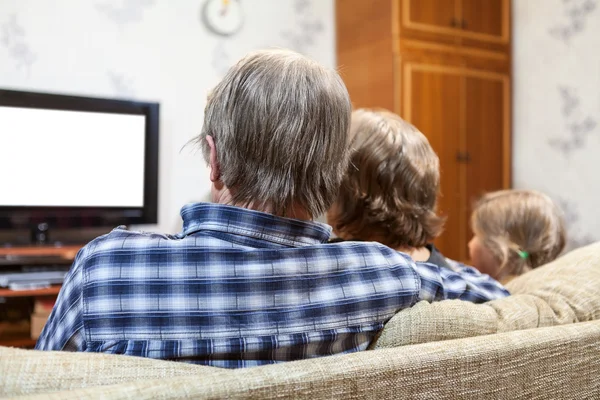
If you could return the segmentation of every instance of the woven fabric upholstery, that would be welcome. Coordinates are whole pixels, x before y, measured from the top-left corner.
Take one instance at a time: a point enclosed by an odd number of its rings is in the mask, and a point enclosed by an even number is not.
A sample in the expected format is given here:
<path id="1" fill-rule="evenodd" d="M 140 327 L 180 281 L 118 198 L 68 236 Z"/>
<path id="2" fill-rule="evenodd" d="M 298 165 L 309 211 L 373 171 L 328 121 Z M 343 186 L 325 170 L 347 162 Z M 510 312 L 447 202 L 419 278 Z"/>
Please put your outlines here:
<path id="1" fill-rule="evenodd" d="M 13 368 L 2 367 L 2 381 L 37 381 L 37 385 L 29 384 L 30 392 L 38 392 L 37 399 L 91 399 L 100 398 L 123 399 L 279 399 L 284 398 L 307 399 L 375 399 L 410 398 L 423 399 L 488 398 L 512 400 L 561 398 L 593 399 L 600 397 L 600 321 L 513 332 L 494 335 L 363 352 L 240 370 L 219 370 L 209 367 L 197 367 L 197 373 L 192 376 L 133 381 L 126 383 L 51 393 L 44 386 L 51 386 L 55 391 L 57 384 L 49 382 L 57 378 L 54 371 L 71 362 L 88 371 L 106 371 L 107 359 L 85 354 L 86 363 L 77 354 L 61 353 L 49 353 L 37 359 L 38 365 L 34 370 L 31 366 L 21 367 L 21 363 L 32 364 L 26 357 L 15 357 Z M 117 356 L 105 356 L 129 360 L 114 365 L 113 379 L 120 371 L 124 374 L 145 376 L 151 362 L 158 368 L 166 367 L 164 362 Z M 4 385 L 4 395 L 16 395 L 14 391 L 7 391 Z M 32 351 L 12 350 L 13 355 Z M 71 379 L 71 386 L 65 385 L 65 389 L 76 389 Z M 185 369 L 191 366 L 176 364 Z"/>
<path id="2" fill-rule="evenodd" d="M 12 348 L 0 347 L 0 396 L 34 393 L 41 391 L 46 392 L 76 388 L 121 383 L 145 379 L 154 379 L 161 381 L 166 378 L 181 376 L 202 374 L 204 372 L 217 374 L 223 370 L 215 368 L 135 357 L 92 353 L 52 352 L 27 350 Z"/>
<path id="3" fill-rule="evenodd" d="M 445 301 L 431 304 L 423 302 L 397 313 L 386 325 L 379 337 L 370 347 L 375 348 L 391 347 L 468 337 L 533 328 L 553 326 L 600 319 L 600 242 L 571 252 L 549 264 L 534 270 L 515 279 L 507 285 L 513 296 L 478 305 L 459 301 Z"/>

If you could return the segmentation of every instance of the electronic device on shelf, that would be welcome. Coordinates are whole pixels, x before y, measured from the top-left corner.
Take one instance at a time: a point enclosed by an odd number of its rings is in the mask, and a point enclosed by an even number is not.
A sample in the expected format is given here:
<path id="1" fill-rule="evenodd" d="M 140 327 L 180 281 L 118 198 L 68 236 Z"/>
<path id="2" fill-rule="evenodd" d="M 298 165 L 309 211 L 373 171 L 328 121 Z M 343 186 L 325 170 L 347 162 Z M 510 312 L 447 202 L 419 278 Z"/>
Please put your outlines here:
<path id="1" fill-rule="evenodd" d="M 0 212 L 0 230 L 29 230 L 31 243 L 51 244 L 52 230 L 157 223 L 159 105 L 155 103 L 5 90 L 0 90 Z"/>
<path id="2" fill-rule="evenodd" d="M 58 271 L 53 271 L 26 272 L 6 273 L 0 273 L 0 287 L 6 287 L 15 290 L 23 290 L 23 288 L 30 289 L 32 285 L 36 288 L 42 287 L 46 287 L 57 284 L 62 284 L 65 276 L 67 272 L 60 270 Z"/>

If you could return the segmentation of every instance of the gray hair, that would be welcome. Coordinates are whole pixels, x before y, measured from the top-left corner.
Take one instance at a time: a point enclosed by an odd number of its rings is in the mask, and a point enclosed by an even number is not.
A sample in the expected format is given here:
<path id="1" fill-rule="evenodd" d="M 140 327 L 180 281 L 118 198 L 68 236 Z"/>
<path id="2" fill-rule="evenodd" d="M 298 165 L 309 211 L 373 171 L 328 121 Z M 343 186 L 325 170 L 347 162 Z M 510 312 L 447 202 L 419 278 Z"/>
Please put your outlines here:
<path id="1" fill-rule="evenodd" d="M 232 67 L 208 97 L 202 131 L 197 140 L 202 148 L 205 160 L 209 161 L 210 149 L 205 139 L 208 134 L 214 138 L 222 182 L 231 190 L 233 204 L 268 208 L 275 215 L 288 216 L 293 206 L 303 207 L 313 218 L 325 212 L 334 201 L 347 165 L 347 138 L 351 115 L 351 105 L 347 89 L 337 73 L 299 54 L 285 50 L 264 50 L 249 54 Z"/>

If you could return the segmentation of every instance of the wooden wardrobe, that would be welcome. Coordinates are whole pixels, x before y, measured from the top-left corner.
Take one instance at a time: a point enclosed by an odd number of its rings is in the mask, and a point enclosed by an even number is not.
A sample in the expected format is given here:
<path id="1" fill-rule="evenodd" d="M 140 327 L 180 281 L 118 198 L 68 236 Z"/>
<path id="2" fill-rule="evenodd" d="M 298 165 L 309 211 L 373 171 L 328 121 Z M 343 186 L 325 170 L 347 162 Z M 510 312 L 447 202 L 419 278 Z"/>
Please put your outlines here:
<path id="1" fill-rule="evenodd" d="M 511 187 L 511 151 L 510 0 L 336 0 L 337 60 L 340 72 L 348 88 L 354 107 L 386 108 L 395 112 L 424 132 L 440 158 L 442 195 L 438 203 L 439 213 L 448 217 L 445 231 L 436 243 L 445 256 L 463 261 L 468 261 L 467 244 L 471 236 L 469 220 L 473 202 L 485 192 Z"/>

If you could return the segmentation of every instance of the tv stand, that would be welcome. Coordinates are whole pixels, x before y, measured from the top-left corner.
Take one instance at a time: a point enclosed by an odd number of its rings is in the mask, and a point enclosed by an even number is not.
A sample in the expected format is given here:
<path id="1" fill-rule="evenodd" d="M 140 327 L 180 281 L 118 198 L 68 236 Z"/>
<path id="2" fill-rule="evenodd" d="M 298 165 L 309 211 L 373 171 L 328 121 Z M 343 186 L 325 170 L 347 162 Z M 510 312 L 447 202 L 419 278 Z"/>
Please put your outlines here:
<path id="1" fill-rule="evenodd" d="M 19 266 L 27 266 L 68 265 L 72 264 L 76 254 L 83 245 L 57 246 L 46 246 L 39 245 L 35 246 L 9 247 L 0 247 L 0 272 Z M 47 287 L 28 290 L 12 290 L 8 288 L 0 288 L 0 306 L 11 308 L 15 304 L 29 304 L 30 310 L 34 308 L 33 305 L 36 300 L 54 299 L 60 293 L 61 285 L 54 285 Z M 32 321 L 31 316 L 29 321 L 17 321 L 13 328 L 17 331 L 7 335 L 0 335 L 0 346 L 31 348 L 35 346 L 36 338 L 31 336 Z M 0 327 L 9 323 L 0 319 Z"/>
<path id="2" fill-rule="evenodd" d="M 60 264 L 69 263 L 73 261 L 77 252 L 84 246 L 83 245 L 70 245 L 66 246 L 58 245 L 52 245 L 44 246 L 40 245 L 30 246 L 8 247 L 0 247 L 0 266 L 5 265 L 23 265 Z"/>

